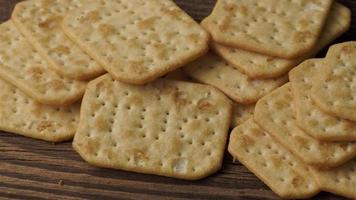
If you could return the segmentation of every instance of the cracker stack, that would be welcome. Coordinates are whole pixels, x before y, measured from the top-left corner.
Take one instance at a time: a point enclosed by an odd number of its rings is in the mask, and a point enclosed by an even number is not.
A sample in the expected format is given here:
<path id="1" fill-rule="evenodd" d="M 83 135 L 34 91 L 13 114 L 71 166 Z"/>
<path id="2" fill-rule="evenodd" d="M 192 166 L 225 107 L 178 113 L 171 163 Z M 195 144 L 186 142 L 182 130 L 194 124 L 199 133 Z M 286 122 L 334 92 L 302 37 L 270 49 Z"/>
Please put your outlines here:
<path id="1" fill-rule="evenodd" d="M 257 102 L 253 119 L 234 129 L 230 138 L 229 151 L 233 156 L 237 158 L 258 176 L 278 194 L 285 198 L 306 198 L 321 190 L 330 192 L 352 198 L 356 198 L 354 187 L 356 182 L 355 169 L 356 145 L 355 141 L 356 121 L 352 119 L 356 104 L 354 98 L 356 91 L 354 84 L 356 65 L 354 61 L 356 54 L 356 42 L 347 42 L 331 46 L 325 59 L 313 59 L 305 61 L 289 73 L 290 82 L 267 95 Z M 317 188 L 312 184 L 302 190 L 295 192 L 296 188 L 301 187 L 305 181 L 302 177 L 296 178 L 293 173 L 281 173 L 281 168 L 288 171 L 293 169 L 308 168 L 308 172 L 314 176 L 308 176 L 307 180 L 316 182 Z M 259 134 L 269 138 L 269 142 L 264 143 L 255 140 Z M 292 176 L 299 184 L 294 188 L 287 187 Z M 295 161 L 302 162 L 304 166 L 298 166 Z M 292 157 L 293 161 L 289 164 L 288 160 Z M 291 152 L 288 157 L 284 152 Z"/>
<path id="2" fill-rule="evenodd" d="M 76 102 L 82 98 L 86 86 L 86 82 L 75 80 L 61 76 L 47 66 L 48 64 L 17 29 L 12 21 L 8 21 L 0 25 L 0 49 L 0 70 L 1 84 L 0 121 L 0 129 L 33 138 L 40 139 L 52 142 L 59 142 L 72 139 L 76 130 L 79 118 L 80 103 Z"/>
<path id="3" fill-rule="evenodd" d="M 219 0 L 216 4 L 212 14 L 202 21 L 201 25 L 211 34 L 212 38 L 210 45 L 212 49 L 217 55 L 221 56 L 219 65 L 216 56 L 207 56 L 197 60 L 184 68 L 185 72 L 195 80 L 218 88 L 233 100 L 236 104 L 234 113 L 239 113 L 239 110 L 247 111 L 245 115 L 233 119 L 230 127 L 236 127 L 235 121 L 242 122 L 249 118 L 250 110 L 258 100 L 287 81 L 287 73 L 294 67 L 308 58 L 312 57 L 347 30 L 350 26 L 351 17 L 349 9 L 338 3 L 330 1 L 288 1 L 274 0 L 262 2 L 255 0 L 251 1 L 237 0 Z M 292 13 L 299 13 L 297 17 Z"/>
<path id="4" fill-rule="evenodd" d="M 69 12 L 93 0 L 31 0 L 18 3 L 15 8 L 12 15 L 12 20 L 18 29 L 28 40 L 38 52 L 48 63 L 51 68 L 63 76 L 80 80 L 89 80 L 98 76 L 104 73 L 103 68 L 82 50 L 72 41 L 66 36 L 61 28 L 62 18 Z"/>
<path id="5" fill-rule="evenodd" d="M 55 142 L 73 139 L 73 147 L 85 161 L 96 166 L 191 180 L 201 179 L 219 170 L 222 164 L 229 127 L 235 127 L 230 139 L 229 151 L 277 193 L 284 198 L 304 198 L 312 196 L 323 190 L 355 198 L 356 194 L 352 187 L 356 182 L 355 174 L 356 138 L 355 68 L 356 42 L 351 42 L 333 46 L 325 59 L 303 61 L 313 56 L 348 29 L 350 22 L 350 11 L 345 7 L 330 0 L 267 0 L 219 0 L 210 16 L 199 25 L 170 0 L 30 0 L 19 3 L 15 8 L 11 20 L 0 25 L 0 129 L 29 137 Z M 288 72 L 300 62 L 304 62 L 289 73 L 290 83 L 285 84 L 288 80 Z M 209 42 L 215 53 L 209 51 Z"/>

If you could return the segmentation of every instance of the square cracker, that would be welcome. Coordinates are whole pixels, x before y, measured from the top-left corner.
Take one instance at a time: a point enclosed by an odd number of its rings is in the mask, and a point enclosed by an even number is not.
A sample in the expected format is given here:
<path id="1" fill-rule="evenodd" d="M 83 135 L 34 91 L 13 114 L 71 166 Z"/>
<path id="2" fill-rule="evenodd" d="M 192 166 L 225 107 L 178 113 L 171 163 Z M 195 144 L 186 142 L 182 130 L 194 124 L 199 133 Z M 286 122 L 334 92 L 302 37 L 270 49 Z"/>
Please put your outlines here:
<path id="1" fill-rule="evenodd" d="M 256 105 L 254 116 L 254 118 L 259 125 L 270 134 L 285 147 L 307 164 L 308 164 L 323 168 L 339 166 L 356 156 L 356 143 L 321 142 L 309 135 L 297 126 L 296 120 L 294 115 L 293 98 L 290 82 L 262 98 Z"/>
<path id="2" fill-rule="evenodd" d="M 14 86 L 0 79 L 0 130 L 21 135 L 24 136 L 47 141 L 52 142 L 60 142 L 72 139 L 76 130 L 79 119 L 80 103 L 77 103 L 67 107 L 55 107 L 43 105 L 36 102 L 30 98 L 17 88 Z"/>
<path id="3" fill-rule="evenodd" d="M 308 166 L 277 142 L 267 133 L 257 125 L 257 123 L 250 119 L 233 130 L 231 134 L 228 149 L 229 153 L 235 158 L 236 158 L 272 189 L 278 195 L 283 198 L 294 199 L 308 198 L 313 196 L 320 191 L 318 184 L 312 177 L 312 173 Z"/>
<path id="4" fill-rule="evenodd" d="M 104 75 L 90 83 L 84 96 L 81 111 L 81 117 L 78 130 L 73 141 L 73 145 L 77 152 L 89 163 L 101 167 L 105 167 L 192 180 L 203 178 L 217 171 L 221 167 L 230 123 L 231 111 L 231 101 L 224 95 L 213 87 L 199 84 L 166 80 L 162 79 L 143 86 L 130 85 L 115 80 L 108 75 Z"/>
<path id="5" fill-rule="evenodd" d="M 311 90 L 313 85 L 315 74 L 320 73 L 324 68 L 324 62 L 320 59 L 314 59 L 312 60 L 308 60 L 304 62 L 289 73 L 293 93 L 297 124 L 307 133 L 319 140 L 324 141 L 342 141 L 347 142 L 352 141 L 356 141 L 356 122 L 345 120 L 329 114 L 321 110 L 314 102 L 311 97 Z"/>
<path id="6" fill-rule="evenodd" d="M 104 69 L 66 36 L 61 28 L 61 23 L 64 15 L 68 12 L 94 0 L 27 0 L 17 4 L 12 15 L 12 19 L 19 30 L 30 42 L 41 55 L 50 65 L 55 70 L 60 74 L 66 77 L 82 80 L 87 80 L 98 76 L 104 73 Z"/>
<path id="7" fill-rule="evenodd" d="M 194 79 L 200 82 L 211 85 L 219 89 L 232 99 L 237 102 L 241 104 L 252 104 L 258 101 L 262 97 L 270 92 L 276 88 L 284 84 L 288 79 L 287 75 L 282 77 L 273 79 L 256 79 L 254 80 L 249 78 L 249 77 L 230 65 L 217 55 L 209 53 L 195 61 L 189 64 L 185 67 L 183 69 L 186 73 Z"/>
<path id="8" fill-rule="evenodd" d="M 354 121 L 356 122 L 356 58 L 356 41 L 352 41 L 334 45 L 330 48 L 326 56 L 324 69 L 315 75 L 315 82 L 312 89 L 312 97 L 316 104 L 324 111 L 342 118 Z"/>
<path id="9" fill-rule="evenodd" d="M 349 29 L 351 20 L 351 11 L 346 7 L 338 3 L 334 3 L 323 31 L 315 47 L 311 51 L 299 58 L 293 59 L 286 59 L 269 56 L 249 51 L 221 45 L 213 41 L 211 45 L 215 52 L 216 52 L 232 65 L 247 75 L 252 78 L 272 78 L 280 76 L 306 59 L 314 56 L 331 42 Z M 206 24 L 204 20 L 202 25 Z"/>
<path id="10" fill-rule="evenodd" d="M 356 159 L 353 159 L 347 163 L 337 168 L 328 170 L 315 170 L 313 171 L 316 178 L 320 186 L 323 191 L 326 191 L 343 196 L 348 198 L 355 199 L 356 199 L 356 192 L 355 188 L 356 184 Z"/>
<path id="11" fill-rule="evenodd" d="M 307 53 L 315 46 L 325 22 L 333 1 L 334 0 L 295 0 L 291 1 L 283 0 L 219 0 L 216 5 L 211 15 L 208 19 L 208 29 L 215 41 L 224 45 L 272 56 L 291 59 L 299 57 Z"/>
<path id="12" fill-rule="evenodd" d="M 104 1 L 102 0 L 95 4 L 88 4 L 84 7 L 73 12 L 66 17 L 63 22 L 63 28 L 67 34 L 104 67 L 114 78 L 123 82 L 134 84 L 145 84 L 189 62 L 194 60 L 205 53 L 208 49 L 209 35 L 192 19 L 183 11 L 170 0 L 136 0 Z"/>
<path id="13" fill-rule="evenodd" d="M 54 105 L 68 105 L 82 98 L 87 82 L 73 80 L 63 77 L 55 72 L 48 68 L 48 64 L 18 31 L 11 20 L 0 25 L 0 77 L 14 85 L 24 92 L 26 94 L 35 100 L 43 104 Z"/>

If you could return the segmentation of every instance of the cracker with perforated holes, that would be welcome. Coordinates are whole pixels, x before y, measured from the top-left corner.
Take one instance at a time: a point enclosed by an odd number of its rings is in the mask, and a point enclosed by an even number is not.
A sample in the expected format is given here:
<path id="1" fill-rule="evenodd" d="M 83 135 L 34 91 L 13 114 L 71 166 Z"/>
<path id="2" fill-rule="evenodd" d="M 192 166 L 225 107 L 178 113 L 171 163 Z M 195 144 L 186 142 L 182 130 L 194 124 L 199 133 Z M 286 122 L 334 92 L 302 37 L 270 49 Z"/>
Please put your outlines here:
<path id="1" fill-rule="evenodd" d="M 68 105 L 82 98 L 87 82 L 72 80 L 61 76 L 47 66 L 49 65 L 26 40 L 15 27 L 12 21 L 8 21 L 0 25 L 0 77 L 14 85 L 20 89 L 26 94 L 35 100 L 43 104 L 54 105 Z"/>
<path id="2" fill-rule="evenodd" d="M 356 123 L 348 120 L 345 120 L 329 114 L 323 111 L 317 106 L 311 98 L 311 91 L 316 73 L 320 73 L 324 68 L 324 62 L 320 59 L 314 59 L 312 60 L 308 60 L 304 62 L 289 73 L 293 93 L 296 116 L 296 121 L 299 126 L 309 134 L 319 140 L 324 141 L 356 141 Z"/>
<path id="3" fill-rule="evenodd" d="M 52 142 L 60 142 L 72 139 L 76 131 L 79 119 L 80 103 L 77 103 L 67 107 L 55 107 L 43 105 L 36 102 L 30 98 L 17 88 L 14 86 L 0 79 L 0 130 L 24 136 L 47 141 Z"/>
<path id="4" fill-rule="evenodd" d="M 247 75 L 252 78 L 272 78 L 280 76 L 288 71 L 292 68 L 306 59 L 314 56 L 321 50 L 335 39 L 348 30 L 350 26 L 351 18 L 351 11 L 346 7 L 340 4 L 336 3 L 333 6 L 324 29 L 314 49 L 301 57 L 296 59 L 286 59 L 268 56 L 265 55 L 226 46 L 214 42 L 213 41 L 211 45 L 214 50 L 228 62 L 235 67 Z M 206 24 L 204 20 L 202 24 Z"/>
<path id="5" fill-rule="evenodd" d="M 98 1 L 98 4 L 89 4 L 66 17 L 63 22 L 63 28 L 67 34 L 104 67 L 114 78 L 123 82 L 134 84 L 144 84 L 149 82 L 194 60 L 208 51 L 209 34 L 202 28 L 190 17 L 170 0 L 122 0 L 120 1 Z"/>
<path id="6" fill-rule="evenodd" d="M 61 23 L 64 15 L 68 12 L 90 2 L 96 0 L 27 0 L 17 4 L 12 15 L 12 19 L 17 27 L 42 56 L 50 65 L 50 66 L 60 74 L 66 77 L 81 80 L 87 80 L 98 76 L 104 73 L 104 69 L 65 35 L 61 27 Z"/>
<path id="7" fill-rule="evenodd" d="M 132 171 L 142 173 L 153 174 L 191 180 L 200 179 L 217 171 L 221 167 L 230 123 L 231 111 L 231 101 L 219 91 L 210 86 L 192 83 L 161 79 L 144 86 L 129 85 L 115 80 L 108 75 L 104 75 L 90 83 L 84 96 L 81 111 L 81 117 L 78 130 L 73 141 L 73 145 L 77 152 L 88 162 L 96 166 Z"/>
<path id="8" fill-rule="evenodd" d="M 277 142 L 267 133 L 262 129 L 251 119 L 236 128 L 231 132 L 228 148 L 229 153 L 235 158 L 236 158 L 272 189 L 278 195 L 283 198 L 294 199 L 308 198 L 313 196 L 319 192 L 319 186 L 312 176 L 312 173 L 308 166 Z"/>
<path id="9" fill-rule="evenodd" d="M 315 170 L 314 172 L 316 179 L 321 187 L 322 190 L 325 191 L 340 195 L 348 198 L 355 199 L 356 199 L 356 192 L 355 188 L 356 182 L 356 159 L 354 159 L 349 162 L 337 168 L 332 169 L 328 170 Z"/>
<path id="10" fill-rule="evenodd" d="M 253 80 L 233 67 L 218 56 L 212 53 L 208 53 L 195 61 L 189 64 L 185 67 L 183 69 L 186 73 L 194 79 L 198 81 L 202 82 L 206 84 L 212 85 L 224 92 L 228 96 L 235 101 L 242 104 L 252 104 L 258 101 L 262 97 L 270 92 L 274 89 L 284 84 L 288 79 L 287 75 L 282 77 L 273 79 L 263 79 L 259 80 L 257 79 Z"/>
<path id="11" fill-rule="evenodd" d="M 290 1 L 282 0 L 266 0 L 262 1 L 258 0 L 219 0 L 207 22 L 209 31 L 216 42 L 226 45 L 259 53 L 266 55 L 290 59 L 299 57 L 310 51 L 315 45 L 318 40 L 328 14 L 332 5 L 333 0 L 294 0 Z"/>
<path id="12" fill-rule="evenodd" d="M 293 96 L 290 82 L 262 98 L 256 105 L 254 116 L 254 118 L 259 125 L 265 130 L 272 135 L 275 139 L 306 163 L 318 167 L 336 167 L 346 162 L 356 156 L 356 143 L 321 142 L 306 133 L 297 126 L 294 114 L 293 101 Z"/>
<path id="13" fill-rule="evenodd" d="M 251 118 L 253 118 L 253 114 L 255 106 L 254 104 L 248 105 L 242 105 L 234 102 L 233 104 L 233 108 L 231 126 L 229 127 L 234 128 L 243 123 Z"/>
<path id="14" fill-rule="evenodd" d="M 356 58 L 356 42 L 354 41 L 333 45 L 328 51 L 325 62 L 325 66 L 322 71 L 315 75 L 315 82 L 312 89 L 312 97 L 316 104 L 324 111 L 342 118 L 354 121 L 356 122 Z"/>

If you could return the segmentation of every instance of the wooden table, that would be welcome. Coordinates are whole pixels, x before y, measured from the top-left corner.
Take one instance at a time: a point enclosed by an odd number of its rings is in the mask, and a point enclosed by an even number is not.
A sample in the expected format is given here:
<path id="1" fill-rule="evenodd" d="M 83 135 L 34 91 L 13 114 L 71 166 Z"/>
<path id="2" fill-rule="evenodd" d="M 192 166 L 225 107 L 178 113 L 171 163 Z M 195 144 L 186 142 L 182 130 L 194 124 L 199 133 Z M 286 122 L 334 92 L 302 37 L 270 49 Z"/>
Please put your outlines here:
<path id="1" fill-rule="evenodd" d="M 278 197 L 242 165 L 238 163 L 233 164 L 231 156 L 226 154 L 223 167 L 219 173 L 200 181 L 191 182 L 156 176 L 139 174 L 113 170 L 95 168 L 84 162 L 71 148 L 71 143 L 66 143 L 55 145 L 10 134 L 0 132 L 0 198 L 17 199 L 133 199 L 277 199 Z M 179 5 L 198 21 L 210 13 L 215 0 L 175 0 Z M 0 0 L 0 21 L 7 20 L 17 0 Z M 356 40 L 356 19 L 354 15 L 354 22 L 350 31 L 337 41 Z M 352 9 L 356 15 L 356 0 L 340 0 L 340 2 Z M 314 199 L 342 199 L 327 193 L 321 193 Z"/>

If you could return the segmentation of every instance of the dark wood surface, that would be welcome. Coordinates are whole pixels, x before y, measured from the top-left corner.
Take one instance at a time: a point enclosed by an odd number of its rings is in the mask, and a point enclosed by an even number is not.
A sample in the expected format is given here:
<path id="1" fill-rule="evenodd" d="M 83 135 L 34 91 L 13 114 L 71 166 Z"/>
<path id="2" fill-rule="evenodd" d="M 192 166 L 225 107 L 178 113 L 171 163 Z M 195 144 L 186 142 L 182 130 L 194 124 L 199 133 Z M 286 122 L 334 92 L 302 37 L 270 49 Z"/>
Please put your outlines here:
<path id="1" fill-rule="evenodd" d="M 243 166 L 239 163 L 233 164 L 231 156 L 226 154 L 222 170 L 218 173 L 203 180 L 192 182 L 177 180 L 169 178 L 96 168 L 88 165 L 72 150 L 70 142 L 56 145 L 0 132 L 0 199 L 118 199 L 279 199 L 268 188 Z M 209 14 L 214 4 L 215 0 L 175 0 L 179 5 L 198 21 Z M 17 0 L 0 0 L 0 21 L 7 20 Z M 354 22 L 350 31 L 336 41 L 356 40 L 356 19 L 353 15 Z M 340 0 L 340 2 L 352 9 L 356 16 L 356 0 Z M 341 199 L 343 198 L 326 193 L 321 193 L 314 199 Z"/>

